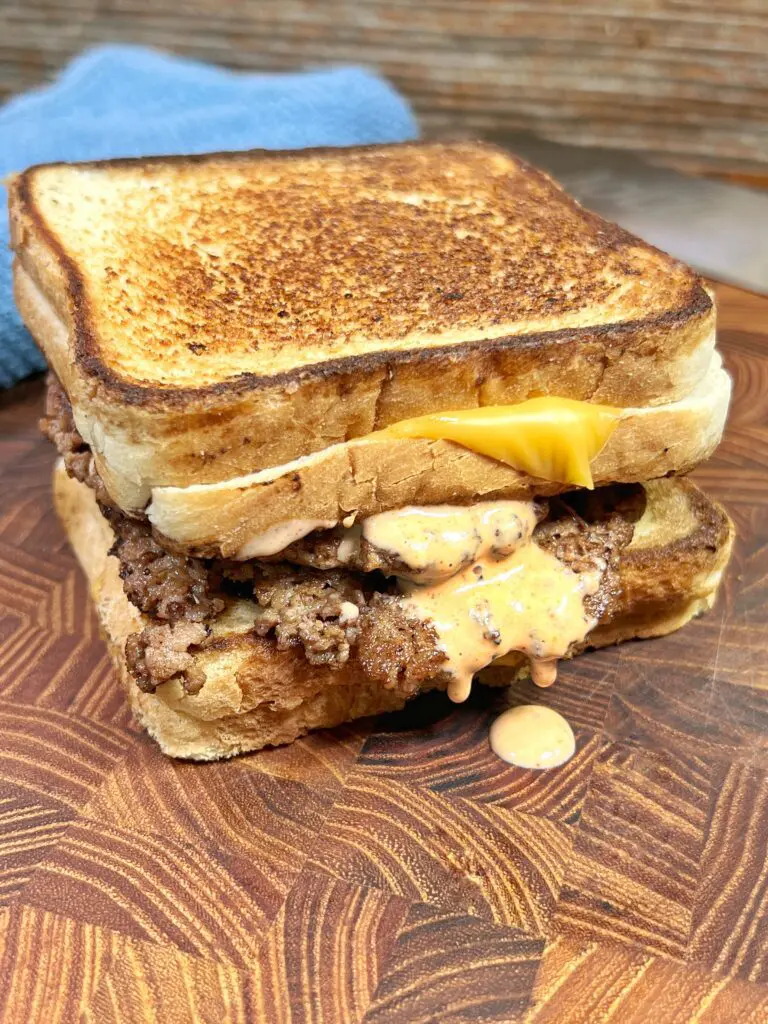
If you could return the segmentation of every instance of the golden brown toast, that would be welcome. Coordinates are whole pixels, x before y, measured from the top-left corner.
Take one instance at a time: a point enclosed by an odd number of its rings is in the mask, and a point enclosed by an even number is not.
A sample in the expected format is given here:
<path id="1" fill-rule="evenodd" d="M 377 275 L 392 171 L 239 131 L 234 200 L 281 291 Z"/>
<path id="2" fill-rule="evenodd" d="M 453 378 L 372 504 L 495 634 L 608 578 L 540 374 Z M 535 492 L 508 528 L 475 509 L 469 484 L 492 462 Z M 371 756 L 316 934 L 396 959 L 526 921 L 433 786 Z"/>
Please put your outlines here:
<path id="1" fill-rule="evenodd" d="M 253 612 L 249 601 L 238 601 L 214 623 L 215 643 L 196 656 L 206 675 L 205 685 L 197 694 L 188 694 L 176 679 L 159 686 L 155 694 L 141 693 L 128 673 L 124 652 L 125 639 L 147 621 L 125 597 L 116 559 L 107 556 L 114 537 L 89 488 L 69 478 L 60 463 L 53 478 L 56 508 L 88 578 L 106 641 L 136 716 L 169 756 L 211 760 L 290 741 L 311 729 L 329 727 L 351 719 L 403 707 L 410 694 L 374 683 L 353 658 L 336 670 L 310 665 L 296 649 L 279 651 L 271 639 L 252 636 Z M 598 647 L 638 637 L 650 637 L 670 632 L 711 606 L 732 546 L 733 528 L 726 514 L 688 481 L 670 479 L 645 483 L 646 508 L 635 526 L 634 536 L 620 561 L 621 594 L 609 620 L 601 621 L 588 638 L 588 646 Z M 527 672 L 527 663 L 520 657 L 505 668 L 496 666 L 482 673 L 483 681 L 502 686 Z"/>
<path id="2" fill-rule="evenodd" d="M 709 294 L 692 270 L 582 208 L 545 175 L 492 145 L 462 142 L 277 153 L 259 152 L 37 166 L 16 177 L 9 189 L 18 307 L 70 395 L 81 432 L 135 507 L 147 503 L 150 487 L 212 482 L 274 466 L 425 412 L 516 402 L 541 392 L 626 407 L 664 404 L 684 398 L 705 375 L 714 342 L 714 308 Z"/>

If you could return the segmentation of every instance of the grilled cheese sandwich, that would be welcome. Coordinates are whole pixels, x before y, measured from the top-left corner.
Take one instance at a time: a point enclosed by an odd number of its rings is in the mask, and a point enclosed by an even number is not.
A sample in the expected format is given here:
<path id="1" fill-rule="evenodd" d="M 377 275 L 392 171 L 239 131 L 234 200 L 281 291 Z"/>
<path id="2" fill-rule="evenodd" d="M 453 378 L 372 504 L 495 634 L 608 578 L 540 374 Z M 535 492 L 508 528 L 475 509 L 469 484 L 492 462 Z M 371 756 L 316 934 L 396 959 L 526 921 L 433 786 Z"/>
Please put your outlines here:
<path id="1" fill-rule="evenodd" d="M 727 516 L 683 482 L 653 480 L 685 473 L 712 452 L 723 431 L 731 385 L 715 350 L 713 296 L 690 269 L 579 207 L 545 176 L 495 147 L 474 143 L 422 143 L 336 151 L 230 154 L 31 168 L 11 182 L 10 198 L 17 304 L 53 366 L 44 429 L 63 457 L 54 479 L 57 507 L 88 575 L 113 654 L 136 714 L 171 755 L 214 758 L 291 740 L 309 729 L 399 706 L 423 689 L 441 688 L 462 702 L 478 674 L 528 671 L 541 687 L 554 683 L 558 660 L 600 643 L 672 629 L 711 603 L 733 536 Z M 669 609 L 647 602 L 633 540 L 648 528 L 659 553 L 653 575 L 669 584 Z M 688 555 L 668 546 L 660 508 L 682 501 L 692 513 Z"/>

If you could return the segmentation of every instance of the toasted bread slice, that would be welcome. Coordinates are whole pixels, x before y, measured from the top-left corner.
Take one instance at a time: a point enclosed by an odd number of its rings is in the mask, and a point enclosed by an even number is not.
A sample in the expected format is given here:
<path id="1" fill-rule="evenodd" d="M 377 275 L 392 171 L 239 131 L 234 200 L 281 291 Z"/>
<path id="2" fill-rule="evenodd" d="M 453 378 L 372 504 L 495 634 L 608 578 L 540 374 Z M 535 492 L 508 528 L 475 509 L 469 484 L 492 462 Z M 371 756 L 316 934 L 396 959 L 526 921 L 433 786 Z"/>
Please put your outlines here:
<path id="1" fill-rule="evenodd" d="M 20 310 L 71 397 L 78 428 L 117 480 L 124 507 L 143 508 L 152 486 L 214 482 L 275 466 L 425 412 L 516 402 L 543 393 L 628 407 L 669 403 L 687 395 L 705 375 L 714 342 L 713 299 L 692 270 L 579 206 L 545 175 L 491 145 L 463 142 L 280 153 L 259 152 L 38 166 L 16 177 L 10 189 L 16 296 Z"/>
<path id="2" fill-rule="evenodd" d="M 565 485 L 537 479 L 502 463 L 448 441 L 396 438 L 376 433 L 368 439 L 355 440 L 335 446 L 280 467 L 228 481 L 181 488 L 154 488 L 148 511 L 149 520 L 173 549 L 208 556 L 241 557 L 258 536 L 287 522 L 332 525 L 352 516 L 362 518 L 400 506 L 503 499 L 526 500 L 563 491 Z M 596 486 L 639 481 L 688 472 L 711 455 L 720 442 L 728 410 L 731 382 L 716 352 L 709 373 L 687 398 L 666 405 L 625 410 L 617 428 L 591 466 Z M 97 460 L 101 473 L 109 471 Z"/>
<path id="3" fill-rule="evenodd" d="M 234 603 L 214 624 L 215 643 L 196 656 L 206 675 L 206 684 L 198 694 L 188 695 L 175 679 L 161 685 L 154 694 L 141 693 L 129 675 L 124 656 L 125 639 L 147 621 L 126 598 L 119 575 L 117 559 L 107 557 L 113 536 L 88 487 L 69 478 L 60 463 L 53 478 L 56 507 L 88 579 L 106 641 L 136 716 L 169 756 L 211 760 L 290 741 L 307 731 L 402 707 L 410 694 L 373 684 L 353 658 L 335 671 L 309 664 L 296 650 L 278 651 L 272 640 L 252 636 L 253 613 L 247 600 Z M 633 638 L 655 636 L 672 631 L 711 606 L 732 546 L 733 527 L 725 513 L 688 481 L 668 479 L 645 484 L 646 507 L 620 565 L 622 595 L 610 621 L 602 622 L 588 637 L 588 646 L 599 647 Z M 499 686 L 527 673 L 527 662 L 512 659 L 511 666 L 487 669 L 483 680 Z"/>

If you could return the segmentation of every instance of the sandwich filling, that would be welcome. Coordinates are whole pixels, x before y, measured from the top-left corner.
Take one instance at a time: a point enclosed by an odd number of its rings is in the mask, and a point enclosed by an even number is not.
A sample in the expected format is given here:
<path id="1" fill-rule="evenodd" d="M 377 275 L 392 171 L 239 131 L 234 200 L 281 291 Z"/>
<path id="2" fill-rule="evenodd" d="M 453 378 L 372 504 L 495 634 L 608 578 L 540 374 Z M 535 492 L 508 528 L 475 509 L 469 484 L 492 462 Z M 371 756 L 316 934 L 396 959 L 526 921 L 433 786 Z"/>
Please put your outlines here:
<path id="1" fill-rule="evenodd" d="M 240 560 L 194 558 L 169 550 L 146 519 L 129 518 L 114 506 L 93 464 L 90 450 L 78 433 L 66 395 L 53 378 L 42 428 L 63 456 L 68 473 L 92 487 L 116 537 L 111 553 L 117 557 L 127 598 L 146 616 L 146 626 L 127 640 L 126 659 L 139 688 L 149 692 L 172 678 L 180 678 L 187 693 L 196 694 L 207 681 L 194 656 L 214 641 L 212 625 L 236 600 L 252 600 L 254 636 L 272 637 L 279 651 L 297 647 L 310 663 L 336 668 L 354 658 L 368 677 L 383 685 L 414 693 L 428 682 L 446 686 L 452 700 L 466 700 L 474 674 L 496 659 L 515 651 L 528 659 L 534 680 L 544 686 L 554 681 L 557 659 L 585 648 L 591 628 L 608 617 L 618 594 L 618 562 L 642 510 L 642 490 L 629 484 L 544 502 L 495 501 L 463 506 L 408 507 L 380 513 L 348 527 L 313 522 L 308 533 L 291 524 Z"/>
<path id="2" fill-rule="evenodd" d="M 385 431 L 400 437 L 424 438 L 452 441 L 535 477 L 588 488 L 593 488 L 591 463 L 616 429 L 623 410 L 608 406 L 547 395 L 532 398 L 514 405 L 484 407 L 427 415 L 395 423 Z"/>

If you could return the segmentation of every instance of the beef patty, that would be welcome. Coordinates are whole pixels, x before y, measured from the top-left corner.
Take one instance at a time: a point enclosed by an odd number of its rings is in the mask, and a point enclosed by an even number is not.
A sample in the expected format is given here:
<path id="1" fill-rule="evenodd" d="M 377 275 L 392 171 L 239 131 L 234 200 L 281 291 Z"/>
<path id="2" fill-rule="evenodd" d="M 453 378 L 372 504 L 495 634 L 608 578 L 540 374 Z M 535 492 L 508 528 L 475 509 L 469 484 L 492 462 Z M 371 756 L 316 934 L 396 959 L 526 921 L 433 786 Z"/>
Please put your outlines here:
<path id="1" fill-rule="evenodd" d="M 243 596 L 254 601 L 254 633 L 273 637 L 278 649 L 300 647 L 309 662 L 334 668 L 345 663 L 353 653 L 369 677 L 381 684 L 415 691 L 423 681 L 438 676 L 445 658 L 430 624 L 408 618 L 397 600 L 397 587 L 390 575 L 399 565 L 387 554 L 362 541 L 351 560 L 340 553 L 341 536 L 334 530 L 315 532 L 269 560 L 244 562 L 195 558 L 167 551 L 146 520 L 129 518 L 113 505 L 95 468 L 90 449 L 77 431 L 68 399 L 56 377 L 50 376 L 45 418 L 40 427 L 57 448 L 70 475 L 91 487 L 116 536 L 111 552 L 118 559 L 126 597 L 151 620 L 141 631 L 127 638 L 126 659 L 138 686 L 147 693 L 174 676 L 180 677 L 187 692 L 198 692 L 205 680 L 193 657 L 211 641 L 211 625 L 229 602 Z M 597 592 L 584 600 L 588 614 L 598 619 L 608 616 L 619 591 L 619 558 L 644 507 L 644 490 L 636 485 L 617 485 L 594 492 L 576 492 L 551 500 L 548 516 L 534 530 L 534 540 L 577 573 L 598 570 L 602 579 Z"/>

